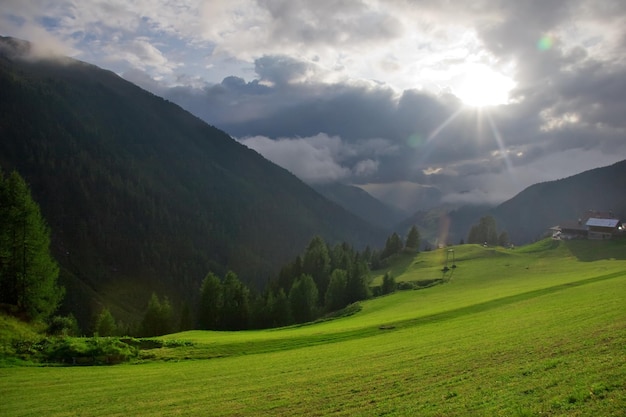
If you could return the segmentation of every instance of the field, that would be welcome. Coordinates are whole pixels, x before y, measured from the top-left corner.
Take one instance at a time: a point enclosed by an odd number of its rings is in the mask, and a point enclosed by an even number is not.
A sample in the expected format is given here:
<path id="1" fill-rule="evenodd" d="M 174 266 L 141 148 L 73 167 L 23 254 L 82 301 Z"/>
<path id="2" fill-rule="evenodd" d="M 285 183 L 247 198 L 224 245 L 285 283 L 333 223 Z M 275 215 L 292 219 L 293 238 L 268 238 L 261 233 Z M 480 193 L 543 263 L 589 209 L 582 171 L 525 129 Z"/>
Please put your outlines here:
<path id="1" fill-rule="evenodd" d="M 362 309 L 351 316 L 303 326 L 261 331 L 231 332 L 192 331 L 163 337 L 170 340 L 193 341 L 193 345 L 149 350 L 137 364 L 94 367 L 16 367 L 0 369 L 0 416 L 126 416 L 133 415 L 238 416 L 257 415 L 410 416 L 626 416 L 626 242 L 555 242 L 547 240 L 530 246 L 511 250 L 467 245 L 454 247 L 455 267 L 443 274 L 446 249 L 397 258 L 390 269 L 399 283 L 441 278 L 443 283 L 425 289 L 402 291 L 362 303 Z M 374 283 L 387 271 L 377 271 Z"/>

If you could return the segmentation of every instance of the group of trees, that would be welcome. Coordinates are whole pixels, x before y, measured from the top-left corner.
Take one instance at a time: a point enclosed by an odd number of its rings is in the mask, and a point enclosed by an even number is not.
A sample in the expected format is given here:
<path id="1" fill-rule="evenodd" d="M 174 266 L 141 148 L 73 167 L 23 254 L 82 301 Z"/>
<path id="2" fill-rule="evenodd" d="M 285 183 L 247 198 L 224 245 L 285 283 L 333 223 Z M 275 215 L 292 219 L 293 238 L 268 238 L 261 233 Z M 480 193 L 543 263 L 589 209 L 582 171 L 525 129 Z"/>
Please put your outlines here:
<path id="1" fill-rule="evenodd" d="M 401 253 L 402 251 L 415 252 L 419 251 L 420 237 L 419 232 L 416 226 L 414 224 L 409 231 L 404 242 L 398 233 L 395 232 L 387 238 L 385 246 L 380 255 L 380 259 L 385 259 L 393 255 Z"/>
<path id="2" fill-rule="evenodd" d="M 353 303 L 371 297 L 372 293 L 369 283 L 370 266 L 379 267 L 386 258 L 404 251 L 417 251 L 420 241 L 418 229 L 413 225 L 404 242 L 397 233 L 393 233 L 388 239 L 384 250 L 380 252 L 367 248 L 361 254 L 345 242 L 330 247 L 321 237 L 317 236 L 312 239 L 304 252 L 282 268 L 277 277 L 271 280 L 263 293 L 255 293 L 239 280 L 234 272 L 227 272 L 223 279 L 210 272 L 202 282 L 197 313 L 197 324 L 201 329 L 233 330 L 274 327 L 314 320 L 325 314 L 340 310 Z M 393 292 L 396 287 L 395 280 L 387 273 L 381 288 L 381 294 Z"/>
<path id="3" fill-rule="evenodd" d="M 22 177 L 15 171 L 5 179 L 0 170 L 0 304 L 15 314 L 31 319 L 47 319 L 57 308 L 63 297 L 63 290 L 57 283 L 59 268 L 55 260 L 50 254 L 50 232 L 40 212 L 39 207 L 33 199 L 28 186 Z"/>
<path id="4" fill-rule="evenodd" d="M 361 254 L 345 243 L 330 248 L 321 237 L 317 236 L 312 239 L 304 253 L 281 269 L 277 277 L 270 281 L 266 289 L 261 293 L 254 293 L 230 271 L 221 279 L 213 273 L 209 273 L 202 282 L 198 306 L 197 323 L 201 329 L 236 330 L 251 328 L 266 328 L 310 321 L 315 319 L 326 313 L 339 310 L 356 301 L 370 297 L 368 260 Z"/>
<path id="5" fill-rule="evenodd" d="M 175 311 L 180 313 L 180 321 L 174 320 L 175 310 L 167 297 L 161 298 L 154 293 L 150 297 L 141 323 L 130 327 L 116 321 L 108 308 L 103 308 L 93 320 L 92 331 L 101 336 L 111 336 L 129 332 L 143 336 L 152 336 L 193 328 L 221 330 L 235 330 L 274 327 L 314 320 L 324 314 L 337 311 L 357 301 L 372 297 L 369 281 L 370 265 L 380 266 L 381 261 L 404 250 L 416 250 L 419 245 L 419 233 L 413 226 L 404 243 L 396 232 L 387 239 L 385 249 L 381 252 L 367 248 L 361 254 L 345 242 L 330 247 L 319 235 L 313 238 L 304 252 L 283 268 L 275 279 L 269 281 L 264 292 L 256 293 L 241 281 L 234 272 L 229 271 L 221 278 L 211 272 L 202 281 L 194 314 L 187 303 Z M 6 178 L 0 174 L 0 303 L 5 310 L 32 319 L 50 319 L 51 330 L 59 334 L 77 334 L 76 319 L 72 316 L 51 318 L 62 300 L 63 290 L 57 283 L 59 268 L 50 253 L 50 231 L 41 215 L 39 207 L 32 198 L 27 184 L 19 174 L 14 172 Z M 383 284 L 383 294 L 395 290 L 395 282 L 387 275 Z"/>
<path id="6" fill-rule="evenodd" d="M 505 246 L 509 245 L 509 237 L 507 231 L 502 231 L 499 235 L 497 229 L 496 220 L 491 216 L 485 216 L 480 219 L 478 224 L 474 225 L 470 230 L 468 237 L 468 243 L 483 244 Z"/>

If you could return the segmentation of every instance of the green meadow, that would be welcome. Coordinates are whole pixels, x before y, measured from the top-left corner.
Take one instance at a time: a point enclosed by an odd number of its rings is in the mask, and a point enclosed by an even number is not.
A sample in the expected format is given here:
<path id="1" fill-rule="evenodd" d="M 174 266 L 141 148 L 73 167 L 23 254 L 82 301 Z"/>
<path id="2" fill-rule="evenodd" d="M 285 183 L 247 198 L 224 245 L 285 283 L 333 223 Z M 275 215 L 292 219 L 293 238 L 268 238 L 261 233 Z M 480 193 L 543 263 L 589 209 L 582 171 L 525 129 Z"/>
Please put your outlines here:
<path id="1" fill-rule="evenodd" d="M 203 416 L 359 416 L 626 416 L 626 242 L 562 242 L 545 240 L 529 246 L 509 249 L 465 245 L 396 258 L 388 269 L 374 272 L 373 286 L 381 282 L 383 273 L 390 271 L 398 283 L 431 280 L 439 284 L 417 290 L 407 290 L 363 302 L 350 315 L 306 325 L 259 331 L 225 332 L 193 331 L 164 336 L 164 340 L 188 342 L 144 351 L 136 362 L 124 365 L 71 367 L 0 367 L 0 416 Z M 449 270 L 442 272 L 447 255 Z"/>

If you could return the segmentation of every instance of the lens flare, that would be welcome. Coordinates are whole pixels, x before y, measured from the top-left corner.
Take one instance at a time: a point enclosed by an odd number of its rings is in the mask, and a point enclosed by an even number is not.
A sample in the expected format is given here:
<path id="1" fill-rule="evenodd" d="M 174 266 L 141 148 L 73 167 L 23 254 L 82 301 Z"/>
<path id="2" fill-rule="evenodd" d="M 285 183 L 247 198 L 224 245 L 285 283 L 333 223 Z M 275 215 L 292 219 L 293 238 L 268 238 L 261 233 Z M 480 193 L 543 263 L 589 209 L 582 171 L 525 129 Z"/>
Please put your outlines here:
<path id="1" fill-rule="evenodd" d="M 407 138 L 407 145 L 412 148 L 416 148 L 424 143 L 424 138 L 419 133 L 415 133 L 413 134 Z"/>
<path id="2" fill-rule="evenodd" d="M 537 49 L 541 51 L 546 51 L 552 48 L 554 44 L 554 38 L 550 35 L 544 35 L 538 40 L 537 45 Z"/>

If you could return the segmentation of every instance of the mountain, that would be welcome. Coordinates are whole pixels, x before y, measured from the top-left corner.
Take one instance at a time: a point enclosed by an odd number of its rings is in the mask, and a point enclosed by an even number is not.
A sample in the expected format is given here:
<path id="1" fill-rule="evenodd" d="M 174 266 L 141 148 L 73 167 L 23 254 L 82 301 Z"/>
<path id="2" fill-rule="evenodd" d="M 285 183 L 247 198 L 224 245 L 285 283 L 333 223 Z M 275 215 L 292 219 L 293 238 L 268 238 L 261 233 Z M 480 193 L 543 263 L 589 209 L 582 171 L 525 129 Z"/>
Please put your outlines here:
<path id="1" fill-rule="evenodd" d="M 549 227 L 557 225 L 565 221 L 574 221 L 582 216 L 587 210 L 612 211 L 616 216 L 626 219 L 626 160 L 608 166 L 594 169 L 564 179 L 536 184 L 527 188 L 511 199 L 501 204 L 493 210 L 492 214 L 496 219 L 499 227 L 507 230 L 512 241 L 516 243 L 524 243 L 533 241 L 544 235 Z"/>
<path id="2" fill-rule="evenodd" d="M 523 244 L 535 241 L 545 235 L 550 227 L 569 221 L 574 221 L 584 215 L 588 210 L 611 211 L 618 217 L 626 219 L 626 160 L 609 166 L 594 169 L 566 178 L 532 185 L 508 200 L 493 208 L 468 206 L 449 212 L 451 243 L 455 243 L 460 238 L 466 239 L 470 228 L 483 216 L 490 215 L 496 219 L 499 230 L 506 230 L 512 243 Z"/>
<path id="3" fill-rule="evenodd" d="M 314 185 L 313 188 L 328 199 L 338 204 L 371 224 L 378 226 L 387 230 L 392 230 L 395 225 L 406 217 L 406 213 L 396 208 L 387 205 L 375 198 L 365 191 L 358 187 L 337 183 L 324 184 Z"/>
<path id="4" fill-rule="evenodd" d="M 400 233 L 406 233 L 412 225 L 416 225 L 420 233 L 421 246 L 433 248 L 440 244 L 456 244 L 467 238 L 467 230 L 483 215 L 493 208 L 493 206 L 482 205 L 480 206 L 444 206 L 446 205 L 423 211 L 418 211 L 397 225 L 393 228 Z"/>
<path id="5" fill-rule="evenodd" d="M 145 91 L 110 72 L 70 58 L 37 58 L 30 43 L 0 36 L 0 168 L 6 173 L 16 169 L 27 181 L 52 231 L 52 251 L 62 268 L 61 278 L 68 291 L 65 307 L 84 321 L 105 304 L 113 303 L 113 314 L 135 320 L 144 308 L 152 290 L 169 296 L 175 305 L 193 298 L 208 270 L 223 274 L 228 268 L 236 272 L 242 280 L 259 287 L 286 262 L 302 251 L 313 235 L 321 235 L 329 244 L 344 240 L 358 247 L 384 241 L 385 233 L 324 198 L 293 175 L 174 104 Z"/>
<path id="6" fill-rule="evenodd" d="M 545 235 L 550 227 L 569 221 L 574 221 L 581 217 L 589 210 L 607 212 L 611 211 L 622 219 L 626 219 L 626 160 L 612 165 L 591 170 L 563 179 L 536 184 L 527 188 L 512 198 L 496 206 L 464 206 L 452 208 L 444 206 L 424 211 L 418 211 L 395 227 L 395 231 L 406 231 L 413 223 L 419 227 L 423 243 L 427 241 L 432 245 L 440 243 L 454 244 L 467 239 L 470 228 L 479 221 L 482 216 L 492 215 L 496 220 L 499 231 L 506 230 L 512 242 L 519 245 L 536 241 Z"/>

